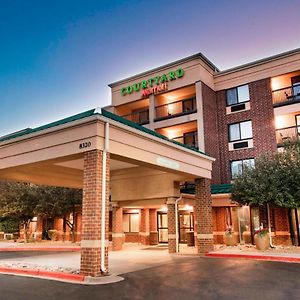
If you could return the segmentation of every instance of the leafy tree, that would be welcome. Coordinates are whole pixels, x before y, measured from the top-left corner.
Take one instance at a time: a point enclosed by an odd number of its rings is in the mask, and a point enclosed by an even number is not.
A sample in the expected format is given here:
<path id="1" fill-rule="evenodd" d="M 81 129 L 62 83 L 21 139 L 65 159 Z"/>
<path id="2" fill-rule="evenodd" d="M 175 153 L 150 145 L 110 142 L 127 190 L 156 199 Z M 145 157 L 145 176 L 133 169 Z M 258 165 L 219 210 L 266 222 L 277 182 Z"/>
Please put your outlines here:
<path id="1" fill-rule="evenodd" d="M 38 190 L 39 200 L 35 209 L 35 214 L 42 215 L 49 217 L 59 217 L 63 218 L 63 222 L 64 240 L 65 238 L 66 230 L 66 226 L 68 226 L 72 233 L 72 238 L 74 243 L 75 239 L 76 217 L 75 219 L 76 208 L 81 205 L 82 201 L 82 191 L 78 189 L 73 189 L 58 187 L 39 186 Z M 73 217 L 72 223 L 67 217 L 72 213 Z"/>
<path id="2" fill-rule="evenodd" d="M 0 187 L 0 215 L 3 217 L 13 217 L 18 218 L 23 228 L 24 232 L 24 239 L 26 243 L 27 241 L 28 231 L 30 222 L 34 216 L 34 209 L 36 206 L 38 201 L 37 192 L 37 187 L 34 185 L 23 183 L 19 183 L 1 182 Z"/>
<path id="3" fill-rule="evenodd" d="M 19 231 L 19 219 L 15 217 L 0 217 L 0 232 L 10 233 L 14 233 Z"/>
<path id="4" fill-rule="evenodd" d="M 80 205 L 82 200 L 82 191 L 78 189 L 73 189 L 57 187 L 41 186 L 26 183 L 6 182 L 0 182 L 0 214 L 1 218 L 14 218 L 18 219 L 20 224 L 23 228 L 24 232 L 24 239 L 26 243 L 27 241 L 29 225 L 34 216 L 39 215 L 50 217 L 63 217 L 64 236 L 65 238 L 66 226 L 70 227 L 72 234 L 73 240 L 74 242 L 74 233 L 76 225 L 76 218 L 73 217 L 73 223 L 66 217 L 71 213 L 75 216 L 76 207 Z"/>
<path id="5" fill-rule="evenodd" d="M 300 207 L 300 141 L 292 141 L 285 144 L 283 151 L 269 155 L 264 155 L 255 160 L 255 168 L 244 168 L 243 173 L 235 177 L 232 192 L 232 199 L 237 202 L 243 205 L 260 205 L 271 204 L 279 207 L 292 208 Z"/>

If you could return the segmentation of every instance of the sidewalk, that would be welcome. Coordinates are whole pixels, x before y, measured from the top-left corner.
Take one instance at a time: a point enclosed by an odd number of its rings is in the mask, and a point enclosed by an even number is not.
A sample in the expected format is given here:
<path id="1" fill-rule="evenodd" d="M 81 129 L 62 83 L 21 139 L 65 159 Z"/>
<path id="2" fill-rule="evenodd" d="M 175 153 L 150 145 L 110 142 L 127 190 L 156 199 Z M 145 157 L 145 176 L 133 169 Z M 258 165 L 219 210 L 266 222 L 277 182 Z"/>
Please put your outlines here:
<path id="1" fill-rule="evenodd" d="M 80 251 L 80 243 L 62 242 L 58 242 L 46 241 L 31 243 L 22 243 L 16 242 L 0 241 L 0 252 L 6 252 L 27 251 Z"/>
<path id="2" fill-rule="evenodd" d="M 215 250 L 206 254 L 207 257 L 233 258 L 241 258 L 261 260 L 265 260 L 287 262 L 300 263 L 300 247 L 290 246 L 278 246 L 274 248 L 271 248 L 265 251 L 256 250 L 255 246 L 251 245 L 226 246 L 222 245 L 217 245 Z"/>
<path id="3" fill-rule="evenodd" d="M 174 255 L 169 255 L 167 247 L 163 246 L 146 246 L 131 244 L 125 244 L 123 250 L 119 251 L 113 251 L 109 252 L 109 269 L 111 275 L 98 278 L 96 282 L 86 282 L 91 279 L 81 275 L 79 271 L 80 265 L 80 253 L 76 251 L 70 251 L 68 247 L 65 247 L 64 253 L 58 252 L 54 250 L 50 253 L 45 250 L 41 252 L 40 250 L 50 248 L 49 245 L 36 247 L 40 249 L 37 251 L 31 246 L 26 246 L 24 252 L 21 247 L 17 246 L 13 248 L 9 247 L 5 249 L 14 249 L 14 251 L 1 251 L 1 242 L 0 245 L 0 273 L 8 274 L 12 274 L 59 280 L 87 284 L 102 284 L 116 282 L 122 280 L 121 274 L 133 272 L 157 266 L 174 261 L 180 260 L 182 256 Z M 58 245 L 51 248 L 58 249 Z"/>

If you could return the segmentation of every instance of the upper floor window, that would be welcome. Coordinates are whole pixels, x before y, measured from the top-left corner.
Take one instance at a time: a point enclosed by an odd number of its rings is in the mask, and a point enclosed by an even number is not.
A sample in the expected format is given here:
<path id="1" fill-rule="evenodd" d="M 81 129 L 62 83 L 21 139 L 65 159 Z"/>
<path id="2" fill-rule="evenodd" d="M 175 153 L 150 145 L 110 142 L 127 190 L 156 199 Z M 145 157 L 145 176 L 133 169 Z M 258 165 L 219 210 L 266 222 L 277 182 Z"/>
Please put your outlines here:
<path id="1" fill-rule="evenodd" d="M 247 168 L 253 168 L 255 163 L 253 158 L 249 159 L 245 159 L 241 160 L 231 161 L 231 177 L 233 178 L 237 176 L 242 174 L 246 167 Z"/>
<path id="2" fill-rule="evenodd" d="M 228 89 L 226 94 L 227 96 L 227 105 L 230 106 L 245 102 L 249 101 L 250 99 L 249 91 L 249 87 L 248 85 L 245 85 L 237 87 L 230 89 Z"/>
<path id="3" fill-rule="evenodd" d="M 231 142 L 249 139 L 251 139 L 253 135 L 252 134 L 252 121 L 245 121 L 243 122 L 231 124 L 229 126 L 229 141 Z"/>

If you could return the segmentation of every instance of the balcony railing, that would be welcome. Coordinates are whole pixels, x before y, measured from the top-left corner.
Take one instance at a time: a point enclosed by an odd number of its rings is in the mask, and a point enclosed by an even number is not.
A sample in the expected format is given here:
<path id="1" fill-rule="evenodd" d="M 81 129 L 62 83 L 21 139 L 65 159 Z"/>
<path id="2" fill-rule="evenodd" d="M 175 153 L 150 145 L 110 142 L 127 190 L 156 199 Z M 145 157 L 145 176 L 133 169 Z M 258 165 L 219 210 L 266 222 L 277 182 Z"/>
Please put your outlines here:
<path id="1" fill-rule="evenodd" d="M 282 145 L 286 142 L 288 142 L 299 139 L 300 135 L 300 126 L 291 126 L 293 127 L 288 127 L 276 130 L 276 137 L 277 143 L 278 145 Z"/>
<path id="2" fill-rule="evenodd" d="M 196 106 L 196 101 L 195 97 L 186 99 L 178 101 L 177 101 L 162 105 L 158 106 L 155 108 L 156 116 L 155 121 L 160 121 L 158 120 L 166 119 L 183 115 L 193 113 L 197 111 Z"/>
<path id="3" fill-rule="evenodd" d="M 276 106 L 284 105 L 293 103 L 300 102 L 300 84 L 298 84 L 285 88 L 276 90 L 272 92 L 273 103 L 275 107 Z"/>
<path id="4" fill-rule="evenodd" d="M 173 140 L 181 143 L 194 148 L 198 149 L 198 137 L 197 132 L 191 132 L 193 133 L 188 133 L 182 136 L 177 137 L 173 138 Z"/>
<path id="5" fill-rule="evenodd" d="M 131 114 L 123 115 L 122 117 L 128 120 L 138 124 L 140 125 L 144 125 L 149 123 L 149 109 L 144 109 L 146 110 L 135 111 L 137 112 L 132 112 Z"/>

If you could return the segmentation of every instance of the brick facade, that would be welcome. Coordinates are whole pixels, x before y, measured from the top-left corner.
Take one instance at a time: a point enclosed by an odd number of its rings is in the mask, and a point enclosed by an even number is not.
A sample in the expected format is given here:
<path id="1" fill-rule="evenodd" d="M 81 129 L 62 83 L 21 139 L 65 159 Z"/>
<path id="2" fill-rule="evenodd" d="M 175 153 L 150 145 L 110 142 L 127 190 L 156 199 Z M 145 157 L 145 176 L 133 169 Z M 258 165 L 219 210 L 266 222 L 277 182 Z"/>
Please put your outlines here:
<path id="1" fill-rule="evenodd" d="M 149 228 L 150 228 L 149 209 L 147 208 L 143 208 L 145 209 L 141 209 L 140 220 L 140 242 L 144 245 L 149 245 L 150 243 L 150 233 Z"/>
<path id="2" fill-rule="evenodd" d="M 220 157 L 221 179 L 221 183 L 229 183 L 231 179 L 230 165 L 230 161 L 243 159 L 254 158 L 263 153 L 269 153 L 277 150 L 274 123 L 274 114 L 271 89 L 270 84 L 270 79 L 268 78 L 254 82 L 249 83 L 250 102 L 250 110 L 238 112 L 226 115 L 226 90 L 217 91 L 218 128 L 219 136 Z M 254 147 L 252 148 L 229 151 L 228 146 L 229 137 L 228 136 L 228 124 L 251 120 L 252 120 L 253 138 Z"/>
<path id="3" fill-rule="evenodd" d="M 83 275 L 94 276 L 98 276 L 102 274 L 101 270 L 100 261 L 101 250 L 100 241 L 101 228 L 102 182 L 102 170 L 103 152 L 100 150 L 94 150 L 84 153 L 83 191 L 82 214 L 82 225 L 81 266 L 80 270 Z M 106 201 L 106 230 L 105 237 L 106 241 L 105 252 L 105 263 L 106 273 L 108 270 L 108 239 L 109 217 L 109 169 L 110 171 L 109 162 L 109 154 L 107 157 L 106 184 L 106 193 L 105 197 Z"/>
<path id="4" fill-rule="evenodd" d="M 211 181 L 209 179 L 202 178 L 196 179 L 195 184 L 195 202 L 194 211 L 196 212 L 197 234 L 197 250 L 199 254 L 203 254 L 213 250 L 213 235 L 212 212 L 212 200 L 211 196 L 210 185 Z"/>
<path id="5" fill-rule="evenodd" d="M 212 176 L 212 183 L 217 184 L 221 183 L 220 168 L 220 156 L 219 143 L 215 142 L 219 140 L 218 131 L 218 119 L 217 102 L 216 93 L 206 85 L 202 83 L 203 112 L 204 134 L 205 153 L 206 153 L 217 160 L 213 163 Z"/>
<path id="6" fill-rule="evenodd" d="M 118 205 L 113 205 L 112 210 L 112 250 L 117 251 L 115 250 L 120 250 L 122 249 L 123 241 L 123 235 L 124 237 L 123 228 L 123 210 L 122 208 L 117 206 Z"/>
<path id="7" fill-rule="evenodd" d="M 175 253 L 176 251 L 176 236 L 175 217 L 175 201 L 169 201 L 167 205 L 168 209 L 167 216 L 168 214 L 168 247 L 169 253 Z"/>
<path id="8" fill-rule="evenodd" d="M 212 209 L 213 225 L 214 239 L 214 243 L 216 244 L 220 244 L 224 243 L 224 238 L 223 238 L 225 230 L 226 230 L 226 208 L 224 207 L 216 207 Z"/>

